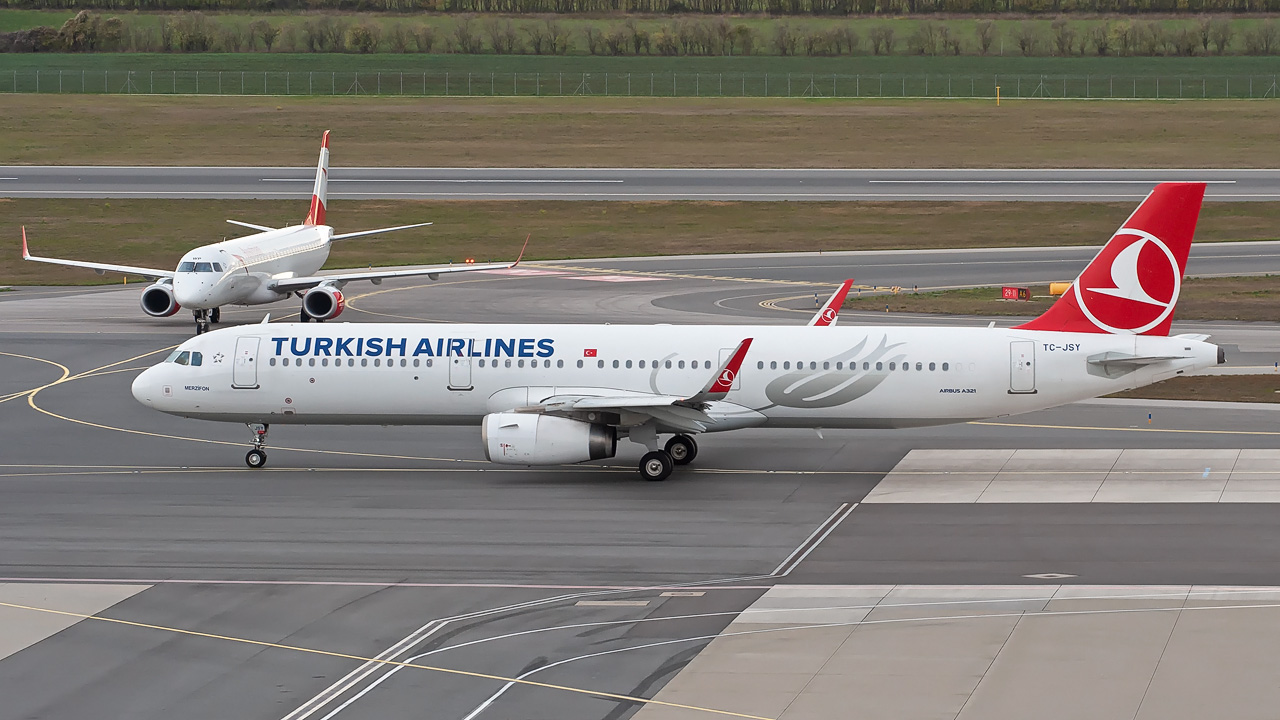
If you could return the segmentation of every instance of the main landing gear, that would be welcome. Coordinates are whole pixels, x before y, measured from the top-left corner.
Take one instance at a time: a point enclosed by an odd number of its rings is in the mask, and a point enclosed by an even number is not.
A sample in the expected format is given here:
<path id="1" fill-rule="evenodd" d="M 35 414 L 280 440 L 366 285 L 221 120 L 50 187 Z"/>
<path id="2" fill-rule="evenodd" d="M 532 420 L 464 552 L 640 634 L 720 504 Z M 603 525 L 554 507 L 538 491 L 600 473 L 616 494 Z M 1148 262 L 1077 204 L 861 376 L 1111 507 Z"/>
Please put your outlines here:
<path id="1" fill-rule="evenodd" d="M 247 426 L 253 434 L 253 442 L 254 448 L 247 453 L 245 457 L 245 461 L 248 467 L 252 469 L 259 469 L 265 466 L 267 459 L 267 455 L 265 451 L 267 437 L 269 425 L 265 424 L 248 423 Z"/>
<path id="2" fill-rule="evenodd" d="M 697 444 L 691 436 L 685 435 L 676 435 L 667 442 L 664 449 L 650 451 L 643 456 L 639 464 L 639 470 L 643 478 L 650 481 L 661 481 L 666 479 L 670 476 L 676 465 L 687 465 L 697 457 Z"/>

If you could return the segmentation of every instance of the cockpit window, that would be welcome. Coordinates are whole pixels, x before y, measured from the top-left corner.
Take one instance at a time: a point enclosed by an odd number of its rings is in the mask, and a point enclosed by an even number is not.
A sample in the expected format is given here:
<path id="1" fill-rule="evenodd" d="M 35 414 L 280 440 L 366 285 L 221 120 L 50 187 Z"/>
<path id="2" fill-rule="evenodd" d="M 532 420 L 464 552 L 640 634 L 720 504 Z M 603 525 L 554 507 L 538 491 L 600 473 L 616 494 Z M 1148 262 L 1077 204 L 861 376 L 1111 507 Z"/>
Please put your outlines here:
<path id="1" fill-rule="evenodd" d="M 177 359 L 182 352 L 181 350 L 177 350 L 175 349 L 165 360 L 166 363 L 172 362 L 176 362 Z"/>
<path id="2" fill-rule="evenodd" d="M 213 263 L 212 266 L 214 271 L 217 272 L 223 272 L 223 266 L 219 263 Z"/>
<path id="3" fill-rule="evenodd" d="M 202 353 L 193 351 L 191 354 L 191 359 L 190 366 L 202 366 Z"/>
<path id="4" fill-rule="evenodd" d="M 205 262 L 196 262 L 195 265 L 195 272 L 200 273 L 214 272 L 211 263 Z"/>
<path id="5" fill-rule="evenodd" d="M 181 263 L 178 267 L 177 272 L 193 272 L 195 269 L 195 262 L 186 261 Z"/>
<path id="6" fill-rule="evenodd" d="M 182 351 L 174 360 L 175 363 L 181 365 L 188 365 L 190 361 L 190 357 L 191 353 L 188 351 Z"/>

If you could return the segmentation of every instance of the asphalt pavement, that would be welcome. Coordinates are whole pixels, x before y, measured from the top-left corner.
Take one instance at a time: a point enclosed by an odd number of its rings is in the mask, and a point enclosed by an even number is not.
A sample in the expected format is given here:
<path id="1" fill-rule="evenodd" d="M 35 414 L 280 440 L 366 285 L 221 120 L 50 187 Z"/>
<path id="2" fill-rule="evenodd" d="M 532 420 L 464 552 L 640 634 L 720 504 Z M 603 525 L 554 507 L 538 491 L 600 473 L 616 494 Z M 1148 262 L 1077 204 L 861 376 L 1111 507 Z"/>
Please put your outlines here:
<path id="1" fill-rule="evenodd" d="M 1275 409 L 1229 404 L 1092 402 L 979 424 L 897 431 L 742 431 L 704 438 L 697 463 L 663 484 L 640 482 L 633 468 L 640 452 L 627 442 L 616 460 L 566 468 L 507 468 L 484 463 L 477 428 L 273 427 L 269 469 L 249 472 L 241 462 L 250 435 L 244 427 L 170 418 L 137 405 L 128 391 L 133 376 L 191 333 L 189 318 L 147 319 L 137 307 L 138 285 L 97 288 L 19 288 L 0 294 L 0 599 L 0 623 L 25 623 L 68 609 L 61 595 L 94 583 L 140 587 L 137 593 L 87 618 L 0 660 L 0 718 L 266 718 L 280 720 L 421 715 L 444 718 L 627 718 L 656 693 L 738 614 L 772 585 L 791 583 L 1029 584 L 1028 573 L 1066 572 L 1088 583 L 1277 584 L 1280 519 L 1267 505 L 856 505 L 910 450 L 921 448 L 1269 448 L 1280 435 Z M 847 274 L 898 284 L 911 273 L 937 284 L 1016 276 L 1027 281 L 1075 275 L 1088 248 L 1002 254 L 1026 265 L 998 265 L 1001 254 L 661 259 L 543 264 L 514 273 L 353 287 L 343 320 L 803 323 L 802 309 L 764 301 L 823 290 Z M 1204 269 L 1280 271 L 1276 247 L 1209 247 Z M 1218 323 L 1218 335 L 1261 357 L 1279 347 L 1274 325 Z M 228 324 L 286 318 L 296 307 L 286 304 L 223 312 Z M 5 593 L 16 587 L 39 597 L 18 603 Z"/>
<path id="2" fill-rule="evenodd" d="M 1280 201 L 1280 170 L 1168 169 L 1131 170 L 1109 169 L 702 169 L 644 168 L 631 169 L 557 168 L 366 168 L 334 166 L 330 172 L 329 197 L 341 199 L 396 199 L 651 200 L 840 201 L 1130 201 L 1142 199 L 1158 182 L 1183 180 L 1209 182 L 1208 201 Z M 0 166 L 0 197 L 271 199 L 306 198 L 311 190 L 315 168 L 220 167 Z"/>

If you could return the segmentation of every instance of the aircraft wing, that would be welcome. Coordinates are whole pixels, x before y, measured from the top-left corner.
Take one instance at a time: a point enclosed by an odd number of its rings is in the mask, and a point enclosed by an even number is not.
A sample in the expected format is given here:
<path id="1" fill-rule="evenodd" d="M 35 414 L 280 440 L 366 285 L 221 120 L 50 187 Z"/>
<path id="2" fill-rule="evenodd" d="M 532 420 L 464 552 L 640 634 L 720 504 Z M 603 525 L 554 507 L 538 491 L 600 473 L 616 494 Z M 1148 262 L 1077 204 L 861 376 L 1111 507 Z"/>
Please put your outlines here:
<path id="1" fill-rule="evenodd" d="M 707 415 L 702 406 L 690 403 L 687 397 L 653 394 L 649 395 L 585 396 L 559 396 L 548 398 L 541 404 L 519 410 L 526 412 L 536 412 L 571 416 L 587 411 L 598 413 L 612 413 L 619 416 L 618 424 L 634 424 L 621 419 L 622 415 L 647 417 L 655 420 L 667 430 L 697 433 L 703 432 L 715 421 Z"/>
<path id="2" fill-rule="evenodd" d="M 752 337 L 742 341 L 701 390 L 690 396 L 636 393 L 621 395 L 589 395 L 581 394 L 553 396 L 534 406 L 520 409 L 521 411 L 571 415 L 585 411 L 647 416 L 654 419 L 661 425 L 672 430 L 697 433 L 705 431 L 715 421 L 705 413 L 708 402 L 723 399 L 731 389 L 752 342 Z"/>
<path id="3" fill-rule="evenodd" d="M 24 226 L 22 230 L 24 260 L 90 269 L 101 275 L 107 272 L 115 272 L 127 275 L 136 275 L 152 279 L 173 278 L 175 271 L 162 270 L 132 266 L 48 258 L 33 256 L 29 253 L 25 230 Z"/>
<path id="4" fill-rule="evenodd" d="M 332 285 L 340 288 L 351 281 L 369 281 L 379 285 L 383 279 L 403 277 L 427 276 L 433 280 L 441 275 L 454 273 L 509 269 L 516 267 L 521 261 L 530 238 L 526 237 L 525 243 L 515 261 L 510 263 L 501 263 L 444 265 L 375 270 L 371 268 L 367 270 L 332 271 L 312 276 L 281 278 L 273 280 L 270 285 L 272 289 L 282 293 L 305 290 L 321 285 Z"/>
<path id="5" fill-rule="evenodd" d="M 341 287 L 351 281 L 370 281 L 378 284 L 384 279 L 405 277 L 426 276 L 434 280 L 441 275 L 484 270 L 508 269 L 514 267 L 516 263 L 491 263 L 489 264 L 464 264 L 379 270 L 375 269 L 339 271 L 309 276 L 276 279 L 271 282 L 270 287 L 279 292 L 284 293 L 309 289 L 323 284 Z"/>

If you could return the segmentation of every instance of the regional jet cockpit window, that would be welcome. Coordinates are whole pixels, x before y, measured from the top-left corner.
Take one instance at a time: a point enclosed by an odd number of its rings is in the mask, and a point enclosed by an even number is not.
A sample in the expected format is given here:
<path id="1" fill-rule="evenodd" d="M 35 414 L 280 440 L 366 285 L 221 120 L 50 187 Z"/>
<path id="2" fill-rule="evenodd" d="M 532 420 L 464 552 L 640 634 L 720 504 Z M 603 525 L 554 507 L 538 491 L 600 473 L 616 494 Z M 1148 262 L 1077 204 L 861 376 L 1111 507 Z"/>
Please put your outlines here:
<path id="1" fill-rule="evenodd" d="M 202 353 L 198 352 L 184 351 L 175 350 L 170 355 L 165 362 L 170 362 L 181 365 L 202 366 Z"/>
<path id="2" fill-rule="evenodd" d="M 177 271 L 185 273 L 188 272 L 193 272 L 195 269 L 195 263 L 190 261 L 180 263 L 178 267 Z"/>
<path id="3" fill-rule="evenodd" d="M 218 272 L 223 272 L 223 266 L 219 263 L 212 263 L 213 271 Z"/>
<path id="4" fill-rule="evenodd" d="M 196 262 L 195 265 L 195 272 L 200 273 L 204 273 L 213 272 L 213 268 L 211 263 L 205 262 Z"/>

